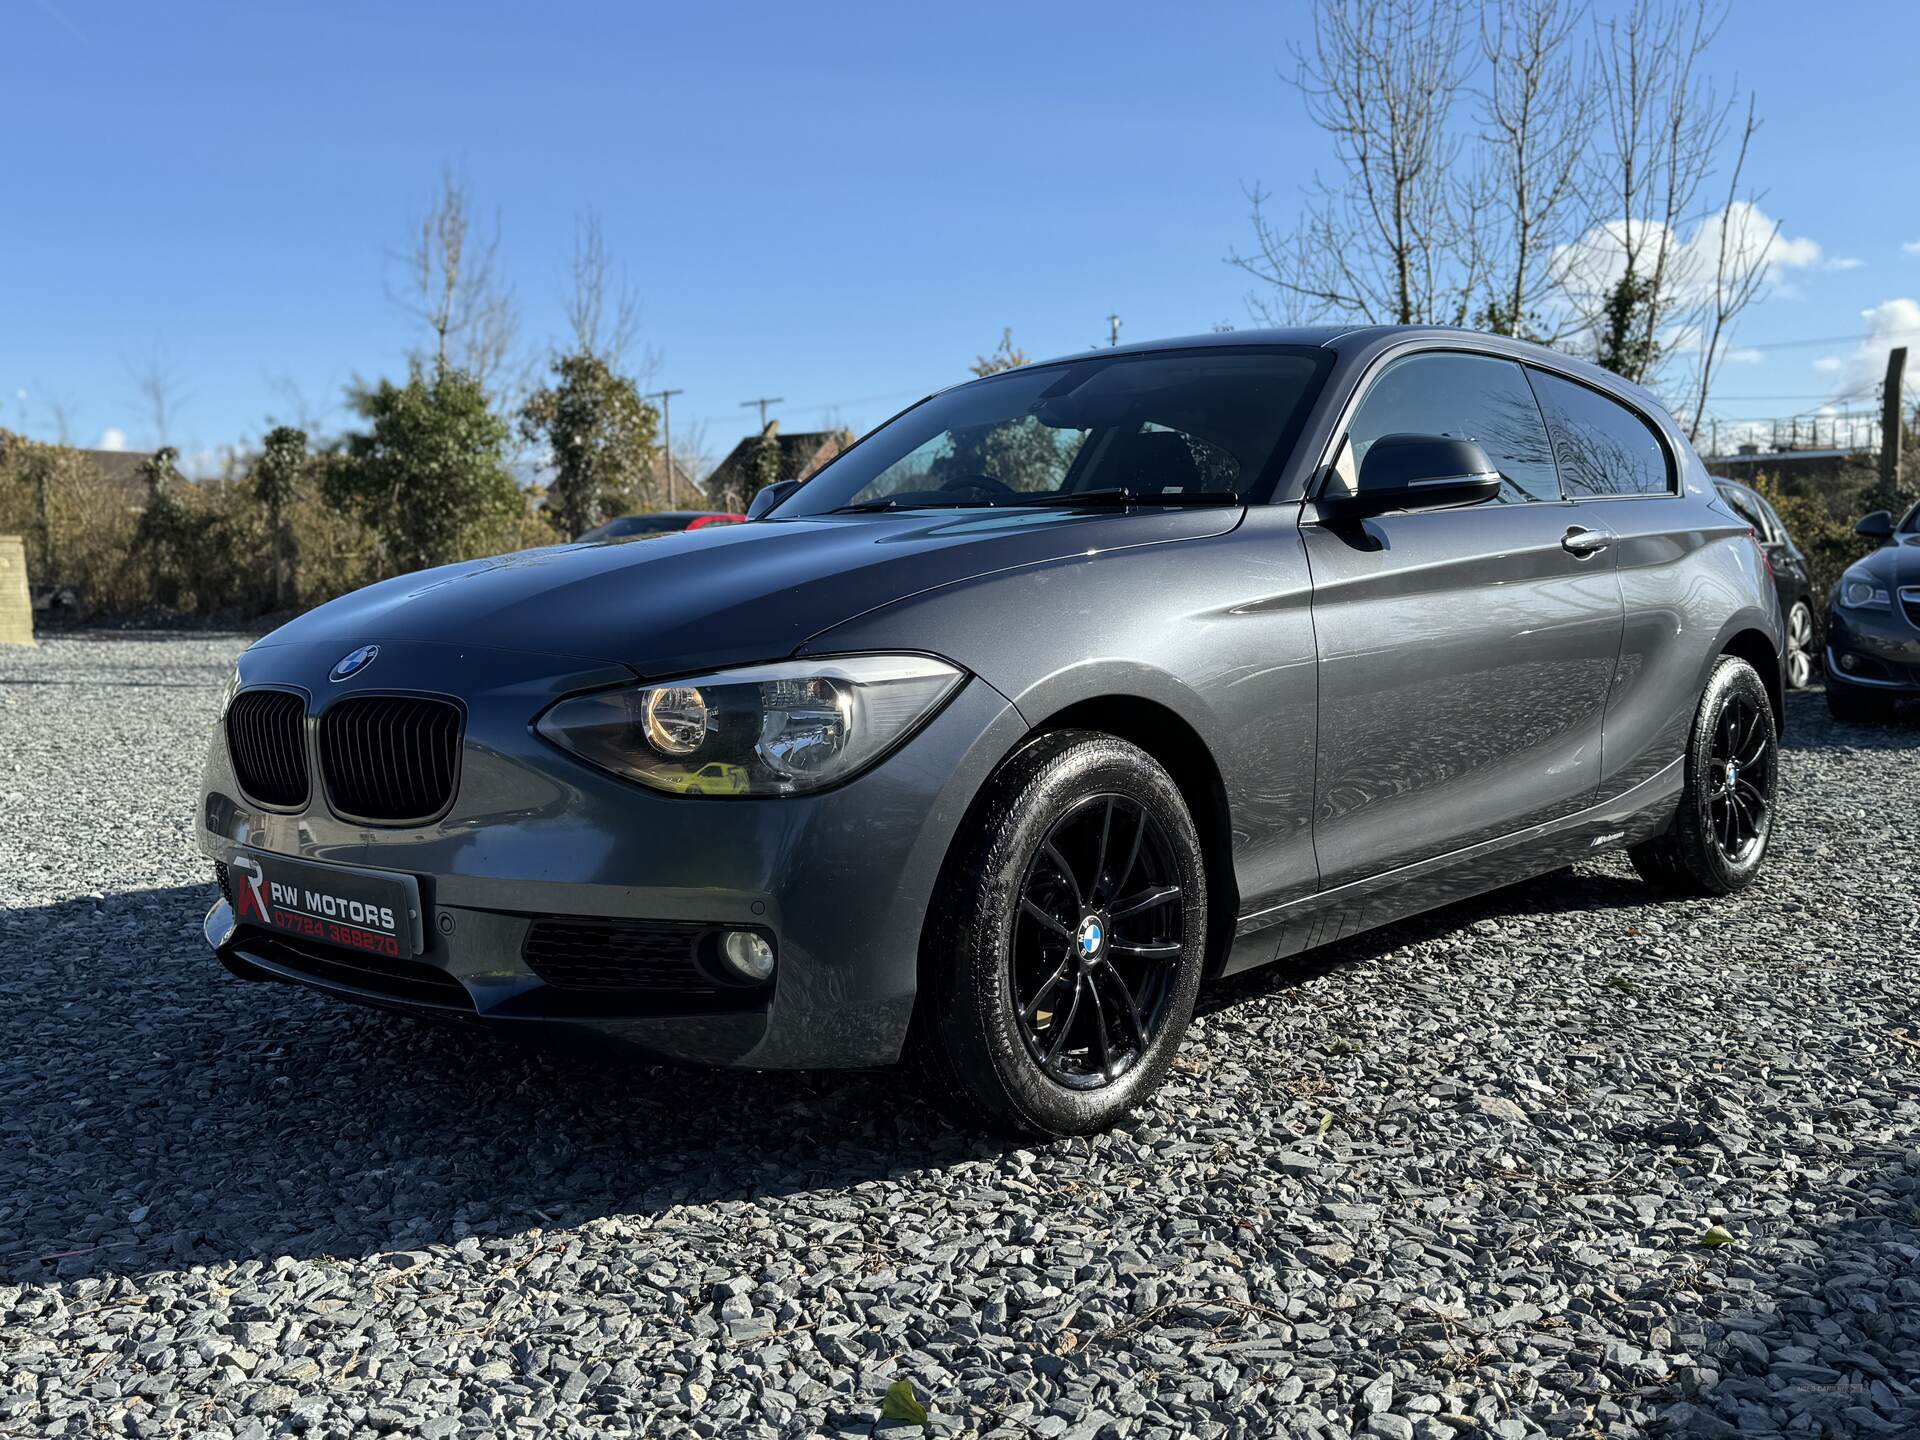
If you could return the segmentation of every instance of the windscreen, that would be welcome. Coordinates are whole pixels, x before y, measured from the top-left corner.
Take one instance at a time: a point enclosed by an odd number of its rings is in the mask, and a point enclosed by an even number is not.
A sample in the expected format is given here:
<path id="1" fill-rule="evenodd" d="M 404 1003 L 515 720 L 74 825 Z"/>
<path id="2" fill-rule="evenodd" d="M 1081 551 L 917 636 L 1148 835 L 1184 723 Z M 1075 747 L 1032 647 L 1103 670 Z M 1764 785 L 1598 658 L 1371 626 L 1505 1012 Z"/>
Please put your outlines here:
<path id="1" fill-rule="evenodd" d="M 775 519 L 867 508 L 931 508 L 1072 502 L 1073 496 L 1124 491 L 1145 503 L 1175 503 L 1200 497 L 1261 498 L 1275 460 L 1293 443 L 1330 360 L 1327 351 L 1294 349 L 1168 351 L 1019 368 L 942 393 L 899 416 L 834 461 L 771 512 Z"/>

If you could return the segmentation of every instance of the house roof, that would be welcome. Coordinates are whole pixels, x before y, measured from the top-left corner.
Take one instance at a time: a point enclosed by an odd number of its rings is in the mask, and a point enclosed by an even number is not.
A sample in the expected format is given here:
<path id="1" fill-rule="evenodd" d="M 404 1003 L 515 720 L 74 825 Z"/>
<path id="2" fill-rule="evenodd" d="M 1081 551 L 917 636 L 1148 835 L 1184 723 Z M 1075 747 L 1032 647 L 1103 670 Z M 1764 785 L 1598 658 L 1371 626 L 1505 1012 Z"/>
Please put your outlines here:
<path id="1" fill-rule="evenodd" d="M 141 467 L 151 458 L 148 452 L 75 448 L 75 453 L 90 462 L 103 480 L 124 494 L 129 502 L 144 505 L 148 497 L 147 485 Z"/>
<path id="2" fill-rule="evenodd" d="M 779 479 L 804 479 L 850 444 L 855 437 L 846 430 L 783 433 L 777 430 L 777 421 L 770 426 L 780 450 Z M 755 434 L 741 439 L 703 483 L 708 495 L 723 494 L 733 489 L 743 489 L 753 449 L 762 437 Z"/>

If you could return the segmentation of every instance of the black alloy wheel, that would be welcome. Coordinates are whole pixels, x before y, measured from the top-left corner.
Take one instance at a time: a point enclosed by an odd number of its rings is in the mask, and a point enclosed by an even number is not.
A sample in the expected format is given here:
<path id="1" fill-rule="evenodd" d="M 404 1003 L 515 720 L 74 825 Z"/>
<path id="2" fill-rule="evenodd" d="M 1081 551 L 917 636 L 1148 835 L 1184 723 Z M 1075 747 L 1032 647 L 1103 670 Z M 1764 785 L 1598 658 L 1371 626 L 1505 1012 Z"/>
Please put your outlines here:
<path id="1" fill-rule="evenodd" d="M 1713 731 L 1710 751 L 1709 812 L 1713 837 L 1727 863 L 1736 867 L 1758 847 L 1763 847 L 1771 825 L 1775 759 L 1772 726 L 1764 698 L 1757 705 L 1749 694 L 1733 693 L 1727 698 Z"/>
<path id="2" fill-rule="evenodd" d="M 1041 735 L 1010 757 L 980 795 L 953 846 L 923 938 L 919 989 L 908 1055 L 923 1068 L 932 1100 L 961 1123 L 1024 1136 L 1086 1135 L 1114 1124 L 1161 1083 L 1193 1012 L 1208 946 L 1208 877 L 1197 830 L 1179 786 L 1151 755 L 1119 738 L 1082 729 Z"/>
<path id="3" fill-rule="evenodd" d="M 1138 802 L 1117 794 L 1087 796 L 1055 823 L 1027 869 L 1010 957 L 1012 986 L 1022 1036 L 1039 1067 L 1059 1084 L 1080 1090 L 1116 1082 L 1148 1051 L 1165 1018 L 1182 944 L 1183 894 L 1164 827 Z"/>
<path id="4" fill-rule="evenodd" d="M 1643 878 L 1661 888 L 1681 893 L 1723 895 L 1745 888 L 1758 874 L 1777 816 L 1778 740 L 1771 700 L 1758 674 L 1743 658 L 1723 654 L 1703 690 L 1689 738 L 1681 797 L 1667 832 L 1630 847 L 1629 858 Z"/>

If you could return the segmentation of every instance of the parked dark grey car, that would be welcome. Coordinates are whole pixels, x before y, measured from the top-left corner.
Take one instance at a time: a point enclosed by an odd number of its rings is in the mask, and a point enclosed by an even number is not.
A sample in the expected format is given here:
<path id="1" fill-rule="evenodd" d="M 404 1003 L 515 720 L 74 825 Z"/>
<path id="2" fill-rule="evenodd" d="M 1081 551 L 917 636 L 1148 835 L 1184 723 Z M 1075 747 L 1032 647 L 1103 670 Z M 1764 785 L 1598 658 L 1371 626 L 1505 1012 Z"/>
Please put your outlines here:
<path id="1" fill-rule="evenodd" d="M 1366 328 L 1241 333 L 1108 350 L 981 379 L 921 401 L 799 486 L 775 486 L 750 522 L 631 545 L 581 545 L 501 557 L 385 581 L 293 620 L 243 654 L 207 766 L 199 835 L 226 889 L 205 930 L 234 974 L 298 982 L 350 999 L 510 1027 L 606 1031 L 661 1057 L 750 1066 L 861 1066 L 916 1059 L 957 1113 L 1021 1132 L 1080 1133 L 1111 1123 L 1165 1074 L 1204 982 L 1618 846 L 1662 886 L 1726 894 L 1753 879 L 1772 831 L 1784 635 L 1761 551 L 1659 404 L 1609 375 L 1536 347 L 1449 330 Z"/>
<path id="2" fill-rule="evenodd" d="M 1786 649 L 1782 659 L 1785 682 L 1792 689 L 1805 689 L 1812 683 L 1817 647 L 1814 601 L 1810 572 L 1805 556 L 1770 503 L 1756 490 L 1744 483 L 1717 477 L 1715 483 L 1722 498 L 1737 514 L 1748 521 L 1767 556 L 1783 622 Z"/>
<path id="3" fill-rule="evenodd" d="M 1858 535 L 1883 542 L 1882 546 L 1849 568 L 1835 585 L 1827 609 L 1827 694 L 1831 714 L 1844 721 L 1886 720 L 1901 700 L 1920 700 L 1920 505 L 1915 505 L 1896 523 L 1889 511 L 1874 511 L 1856 525 Z"/>

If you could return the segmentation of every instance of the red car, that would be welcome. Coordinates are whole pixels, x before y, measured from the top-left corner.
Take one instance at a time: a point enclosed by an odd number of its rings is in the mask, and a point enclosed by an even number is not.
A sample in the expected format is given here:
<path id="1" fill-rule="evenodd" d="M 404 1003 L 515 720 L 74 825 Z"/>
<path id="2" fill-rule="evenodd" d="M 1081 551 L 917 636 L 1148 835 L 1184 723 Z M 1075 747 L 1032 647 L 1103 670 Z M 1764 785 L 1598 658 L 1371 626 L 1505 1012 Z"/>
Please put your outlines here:
<path id="1" fill-rule="evenodd" d="M 668 511 L 619 517 L 590 530 L 579 537 L 582 542 L 637 538 L 663 533 L 699 529 L 710 525 L 739 523 L 747 518 L 742 514 L 721 512 Z"/>

